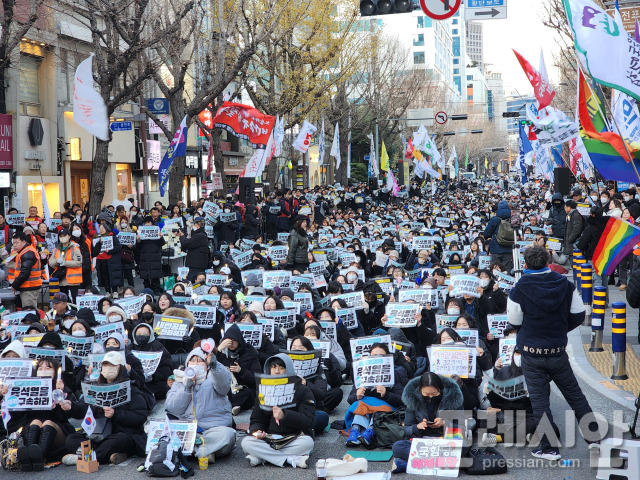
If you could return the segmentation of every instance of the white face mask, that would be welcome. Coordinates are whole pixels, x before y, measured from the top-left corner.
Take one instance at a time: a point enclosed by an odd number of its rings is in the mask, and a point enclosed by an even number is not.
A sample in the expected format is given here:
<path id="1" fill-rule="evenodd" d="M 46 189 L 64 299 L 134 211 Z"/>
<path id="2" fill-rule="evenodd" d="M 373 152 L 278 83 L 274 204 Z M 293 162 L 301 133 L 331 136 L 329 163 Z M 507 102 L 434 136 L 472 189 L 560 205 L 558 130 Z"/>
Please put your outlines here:
<path id="1" fill-rule="evenodd" d="M 213 260 L 213 265 L 217 266 L 221 263 L 220 262 L 219 260 Z"/>
<path id="2" fill-rule="evenodd" d="M 458 315 L 460 314 L 460 310 L 457 308 L 448 308 L 447 311 L 448 315 Z"/>
<path id="3" fill-rule="evenodd" d="M 454 340 L 452 339 L 448 339 L 450 340 L 443 341 L 442 340 L 441 345 L 449 345 L 454 343 Z"/>
<path id="4" fill-rule="evenodd" d="M 101 374 L 108 380 L 114 380 L 118 376 L 119 368 L 118 366 L 102 366 Z"/>
<path id="5" fill-rule="evenodd" d="M 54 374 L 54 371 L 52 370 L 38 370 L 36 374 L 37 377 L 46 377 L 53 378 Z"/>
<path id="6" fill-rule="evenodd" d="M 514 355 L 513 357 L 513 361 L 514 363 L 517 367 L 521 367 L 521 355 Z"/>
<path id="7" fill-rule="evenodd" d="M 225 208 L 224 211 L 226 213 L 230 213 L 230 209 Z"/>
<path id="8" fill-rule="evenodd" d="M 69 236 L 60 236 L 59 239 L 60 243 L 64 243 L 63 244 L 68 242 L 70 238 Z"/>
<path id="9" fill-rule="evenodd" d="M 73 237 L 78 238 L 82 235 L 82 232 L 79 230 L 74 230 L 72 233 Z"/>
<path id="10" fill-rule="evenodd" d="M 480 285 L 482 288 L 486 288 L 489 284 L 491 282 L 487 279 L 480 279 Z"/>
<path id="11" fill-rule="evenodd" d="M 199 376 L 200 376 L 204 375 L 206 371 L 206 367 L 203 365 L 198 364 L 196 365 L 190 365 L 190 367 L 194 369 L 196 371 L 196 375 Z"/>
<path id="12" fill-rule="evenodd" d="M 347 277 L 347 281 L 350 283 L 355 283 L 358 277 L 356 276 L 358 275 L 348 275 Z"/>
<path id="13" fill-rule="evenodd" d="M 85 337 L 87 333 L 81 330 L 77 330 L 72 332 L 72 336 L 77 337 Z"/>
<path id="14" fill-rule="evenodd" d="M 603 197 L 605 196 L 601 197 L 600 198 L 601 202 L 604 203 L 608 202 L 608 197 Z"/>
<path id="15" fill-rule="evenodd" d="M 128 226 L 128 224 L 126 223 L 121 223 L 121 228 L 127 228 Z"/>
<path id="16" fill-rule="evenodd" d="M 109 316 L 108 321 L 109 323 L 113 323 L 121 321 L 123 321 L 122 317 L 120 315 L 116 314 L 117 315 L 111 315 Z"/>
<path id="17" fill-rule="evenodd" d="M 70 319 L 72 320 L 64 320 L 63 323 L 64 326 L 67 330 L 70 329 L 73 324 L 74 322 L 75 324 L 75 319 Z"/>

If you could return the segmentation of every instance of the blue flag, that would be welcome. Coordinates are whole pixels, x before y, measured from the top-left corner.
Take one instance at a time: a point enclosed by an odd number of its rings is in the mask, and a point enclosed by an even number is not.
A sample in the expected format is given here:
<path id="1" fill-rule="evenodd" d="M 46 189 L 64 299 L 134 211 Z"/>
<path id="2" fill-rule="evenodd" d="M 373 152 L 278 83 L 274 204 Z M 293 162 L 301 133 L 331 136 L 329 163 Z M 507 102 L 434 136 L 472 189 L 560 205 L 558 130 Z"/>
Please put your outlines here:
<path id="1" fill-rule="evenodd" d="M 519 130 L 519 164 L 521 171 L 521 182 L 523 183 L 527 182 L 527 175 L 526 158 L 531 156 L 533 149 L 521 123 L 520 125 Z"/>
<path id="2" fill-rule="evenodd" d="M 171 142 L 169 147 L 162 160 L 158 170 L 159 182 L 159 188 L 161 196 L 165 195 L 166 188 L 169 178 L 169 170 L 175 158 L 187 155 L 186 154 L 187 140 L 187 129 L 186 121 L 187 117 L 185 116 L 182 121 Z"/>

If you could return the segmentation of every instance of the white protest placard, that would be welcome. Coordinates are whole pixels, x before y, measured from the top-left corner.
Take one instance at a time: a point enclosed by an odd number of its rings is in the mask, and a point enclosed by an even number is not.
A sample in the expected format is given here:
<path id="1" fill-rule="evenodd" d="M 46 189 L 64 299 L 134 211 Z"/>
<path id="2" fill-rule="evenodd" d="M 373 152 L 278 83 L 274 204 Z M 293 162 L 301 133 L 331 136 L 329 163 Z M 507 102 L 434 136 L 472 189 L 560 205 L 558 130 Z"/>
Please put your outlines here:
<path id="1" fill-rule="evenodd" d="M 437 332 L 439 333 L 445 328 L 454 328 L 455 323 L 459 315 L 436 315 L 436 322 Z"/>
<path id="2" fill-rule="evenodd" d="M 277 286 L 280 288 L 289 288 L 291 283 L 291 271 L 277 270 L 275 271 L 265 271 L 263 274 L 263 288 L 268 289 L 272 289 Z"/>
<path id="3" fill-rule="evenodd" d="M 493 334 L 495 338 L 504 338 L 504 329 L 509 325 L 508 315 L 503 314 L 501 315 L 487 315 L 487 320 L 489 331 L 489 333 Z"/>
<path id="4" fill-rule="evenodd" d="M 224 325 L 225 329 L 225 333 L 232 325 L 236 325 L 240 330 L 246 343 L 258 349 L 262 346 L 263 325 L 259 323 L 258 324 L 246 323 L 225 323 Z"/>
<path id="5" fill-rule="evenodd" d="M 369 356 L 369 353 L 373 344 L 378 343 L 385 343 L 389 346 L 389 350 L 393 349 L 390 335 L 374 335 L 376 336 L 371 336 L 355 338 L 350 339 L 350 344 L 352 356 L 352 360 L 357 360 L 363 357 Z"/>
<path id="6" fill-rule="evenodd" d="M 140 240 L 156 240 L 160 239 L 161 235 L 160 230 L 158 226 L 152 226 L 142 226 L 138 227 L 138 231 L 137 232 L 140 237 Z"/>
<path id="7" fill-rule="evenodd" d="M 364 300 L 362 292 L 354 292 L 333 296 L 333 300 L 340 299 L 344 300 L 348 307 L 356 308 L 354 309 L 358 310 L 363 309 L 363 304 Z"/>
<path id="8" fill-rule="evenodd" d="M 95 343 L 102 344 L 106 341 L 107 338 L 111 336 L 115 333 L 119 333 L 123 337 L 125 337 L 125 330 L 123 322 L 115 322 L 94 327 L 94 331 Z"/>
<path id="9" fill-rule="evenodd" d="M 221 190 L 224 188 L 223 185 L 221 173 L 213 173 L 212 176 L 212 180 L 213 190 Z"/>
<path id="10" fill-rule="evenodd" d="M 168 422 L 172 437 L 178 438 L 180 442 L 180 447 L 184 453 L 188 455 L 193 452 L 197 433 L 197 422 L 183 422 L 172 420 Z M 165 421 L 151 420 L 148 426 L 147 440 L 145 450 L 147 454 L 159 441 L 163 434 Z"/>
<path id="11" fill-rule="evenodd" d="M 453 278 L 454 276 L 458 276 L 466 274 L 465 273 L 465 266 L 463 265 L 453 265 L 446 268 L 450 277 Z"/>
<path id="12" fill-rule="evenodd" d="M 478 261 L 478 268 L 481 269 L 488 269 L 490 268 L 491 260 L 491 256 L 489 255 L 479 255 L 476 257 Z"/>
<path id="13" fill-rule="evenodd" d="M 209 201 L 205 201 L 203 208 L 204 213 L 209 216 L 215 217 L 218 213 L 220 209 L 217 204 L 214 203 Z"/>
<path id="14" fill-rule="evenodd" d="M 464 295 L 468 295 L 479 298 L 483 295 L 476 290 L 480 285 L 480 278 L 473 275 L 463 275 L 465 274 L 452 277 L 450 283 L 453 287 L 453 290 L 450 295 L 456 297 L 461 297 Z"/>
<path id="15" fill-rule="evenodd" d="M 117 304 L 124 310 L 126 314 L 128 319 L 134 315 L 139 313 L 147 299 L 145 294 L 137 296 L 123 297 L 117 300 Z"/>
<path id="16" fill-rule="evenodd" d="M 459 240 L 459 236 L 457 232 L 447 232 L 449 233 L 445 233 L 443 237 L 443 241 L 447 244 L 454 242 L 458 242 Z"/>
<path id="17" fill-rule="evenodd" d="M 85 295 L 77 297 L 76 302 L 78 309 L 87 308 L 93 311 L 97 311 L 99 302 L 103 297 L 99 295 Z"/>
<path id="18" fill-rule="evenodd" d="M 437 290 L 433 289 L 412 289 L 408 290 L 400 290 L 398 294 L 398 301 L 401 302 L 413 301 L 420 305 L 423 309 L 429 305 L 434 310 L 438 308 L 439 304 L 439 298 Z"/>
<path id="19" fill-rule="evenodd" d="M 385 324 L 386 327 L 390 327 L 407 328 L 417 326 L 416 314 L 420 314 L 421 308 L 420 304 L 416 303 L 408 303 L 388 302 L 385 308 L 385 312 L 387 316 Z"/>
<path id="20" fill-rule="evenodd" d="M 340 262 L 343 266 L 347 266 L 354 262 L 358 261 L 356 256 L 354 252 L 340 252 L 339 255 Z"/>
<path id="21" fill-rule="evenodd" d="M 321 330 L 325 334 L 327 338 L 336 340 L 337 338 L 337 334 L 336 325 L 334 321 L 320 321 Z"/>
<path id="22" fill-rule="evenodd" d="M 199 295 L 198 300 L 199 302 L 205 300 L 211 302 L 213 307 L 217 307 L 219 303 L 220 299 L 220 295 L 218 294 L 202 294 L 204 295 Z"/>
<path id="23" fill-rule="evenodd" d="M 428 250 L 434 247 L 434 241 L 433 237 L 429 236 L 417 236 L 412 238 L 412 247 L 414 251 Z"/>
<path id="24" fill-rule="evenodd" d="M 387 387 L 393 387 L 395 382 L 394 369 L 394 359 L 393 355 L 381 355 L 377 356 L 371 356 L 363 357 L 353 362 L 354 382 L 356 389 L 361 387 L 370 388 L 374 388 L 380 385 Z"/>
<path id="25" fill-rule="evenodd" d="M 271 311 L 265 311 L 265 317 L 273 319 L 275 327 L 284 329 L 289 330 L 295 328 L 296 320 L 295 314 L 288 310 L 273 310 Z"/>
<path id="26" fill-rule="evenodd" d="M 233 222 L 237 220 L 236 214 L 235 212 L 232 212 L 228 213 L 220 213 L 219 217 L 221 222 L 224 223 L 229 223 Z"/>
<path id="27" fill-rule="evenodd" d="M 358 327 L 358 323 L 357 314 L 354 307 L 348 307 L 346 308 L 341 308 L 336 310 L 336 318 L 342 321 L 343 324 L 349 331 Z"/>
<path id="28" fill-rule="evenodd" d="M 432 437 L 412 438 L 407 465 L 407 473 L 421 475 L 426 475 L 446 477 L 458 477 L 461 463 L 461 456 L 463 444 L 463 440 Z"/>
<path id="29" fill-rule="evenodd" d="M 227 275 L 221 274 L 205 273 L 205 281 L 206 285 L 211 286 L 219 286 L 224 287 L 227 279 Z"/>
<path id="30" fill-rule="evenodd" d="M 450 226 L 451 224 L 451 219 L 446 217 L 436 217 L 435 220 L 435 225 L 438 227 L 442 227 L 446 228 Z"/>
<path id="31" fill-rule="evenodd" d="M 562 249 L 563 240 L 558 238 L 550 237 L 547 240 L 546 244 L 546 248 L 553 251 L 561 251 Z"/>
<path id="32" fill-rule="evenodd" d="M 35 333 L 29 334 L 25 333 L 17 333 L 14 338 L 21 341 L 25 347 L 37 347 L 44 335 L 44 333 Z"/>
<path id="33" fill-rule="evenodd" d="M 106 235 L 108 236 L 98 237 L 101 242 L 101 252 L 107 252 L 113 250 L 114 246 L 114 242 L 113 237 L 112 235 Z"/>
<path id="34" fill-rule="evenodd" d="M 261 409 L 271 412 L 273 406 L 277 406 L 281 408 L 290 408 L 296 405 L 294 398 L 299 379 L 298 375 L 289 376 L 283 375 L 271 376 L 273 375 L 256 374 L 255 376 L 257 383 L 259 404 Z"/>
<path id="35" fill-rule="evenodd" d="M 277 240 L 282 242 L 287 243 L 288 241 L 289 233 L 287 232 L 278 232 L 277 235 Z"/>
<path id="36" fill-rule="evenodd" d="M 588 217 L 590 216 L 591 205 L 588 203 L 577 203 L 576 209 L 580 214 L 580 215 Z"/>
<path id="37" fill-rule="evenodd" d="M 309 339 L 311 342 L 315 350 L 320 350 L 322 353 L 322 358 L 330 358 L 331 341 L 326 339 Z"/>
<path id="38" fill-rule="evenodd" d="M 156 371 L 160 363 L 162 356 L 163 351 L 156 351 L 158 352 L 150 351 L 148 352 L 144 351 L 132 350 L 131 353 L 141 362 L 143 369 L 145 377 L 151 377 Z"/>
<path id="39" fill-rule="evenodd" d="M 33 361 L 29 359 L 9 358 L 0 358 L 0 384 L 4 383 L 5 378 L 10 377 L 14 378 L 25 377 L 30 377 L 32 372 Z"/>
<path id="40" fill-rule="evenodd" d="M 15 226 L 21 226 L 25 224 L 25 214 L 23 213 L 20 213 L 16 214 L 10 214 L 6 215 L 6 222 L 8 225 Z"/>
<path id="41" fill-rule="evenodd" d="M 125 246 L 132 247 L 135 245 L 136 241 L 136 235 L 135 233 L 127 232 L 119 232 L 118 235 L 118 239 L 121 245 Z"/>
<path id="42" fill-rule="evenodd" d="M 9 313 L 7 312 L 2 315 L 2 325 L 6 327 L 10 325 L 19 325 L 24 317 L 31 312 L 28 310 L 22 310 L 24 311 L 13 312 Z"/>
<path id="43" fill-rule="evenodd" d="M 461 337 L 463 342 L 468 346 L 479 347 L 479 334 L 478 329 L 464 329 L 456 328 L 455 331 Z"/>
<path id="44" fill-rule="evenodd" d="M 13 378 L 9 377 L 4 379 L 4 384 L 9 388 L 4 398 L 4 404 L 8 410 L 52 410 L 52 394 L 53 384 L 51 378 L 42 377 L 18 378 Z"/>
<path id="45" fill-rule="evenodd" d="M 524 374 L 504 380 L 500 380 L 493 378 L 487 378 L 487 389 L 508 400 L 514 400 L 526 397 L 528 392 Z"/>
<path id="46" fill-rule="evenodd" d="M 177 340 L 181 341 L 185 336 L 189 335 L 190 327 L 190 320 L 185 318 L 165 316 L 166 315 L 155 315 L 153 325 L 154 333 L 158 339 Z"/>
<path id="47" fill-rule="evenodd" d="M 67 355 L 74 360 L 74 364 L 76 360 L 82 360 L 87 358 L 92 353 L 94 341 L 94 336 L 86 337 L 77 337 L 70 335 L 61 334 L 60 337 Z"/>
<path id="48" fill-rule="evenodd" d="M 56 360 L 63 370 L 65 370 L 65 362 L 66 354 L 65 350 L 61 349 L 53 349 L 41 347 L 31 346 L 25 346 L 25 350 L 28 357 L 33 360 L 39 360 L 43 358 L 52 358 Z"/>
<path id="49" fill-rule="evenodd" d="M 216 322 L 216 312 L 217 310 L 215 306 L 203 305 L 192 305 L 186 305 L 187 310 L 191 312 L 195 319 L 194 327 L 203 328 L 207 329 L 214 327 Z"/>
<path id="50" fill-rule="evenodd" d="M 234 256 L 233 257 L 233 258 L 237 266 L 241 269 L 250 264 L 251 264 L 253 254 L 253 250 L 250 250 Z"/>
<path id="51" fill-rule="evenodd" d="M 466 379 L 470 376 L 469 367 L 469 349 L 465 348 L 450 348 L 431 346 L 431 355 L 429 355 L 431 371 L 439 375 L 447 376 L 456 375 Z"/>
<path id="52" fill-rule="evenodd" d="M 252 269 L 250 270 L 246 270 L 241 272 L 242 281 L 245 286 L 262 286 L 263 280 L 263 275 L 264 269 Z"/>
<path id="53" fill-rule="evenodd" d="M 285 309 L 293 311 L 298 316 L 301 312 L 301 306 L 299 302 L 292 300 L 282 300 L 283 305 Z"/>
<path id="54" fill-rule="evenodd" d="M 47 248 L 49 252 L 53 252 L 57 246 L 58 242 L 58 236 L 56 232 L 46 232 L 45 236 L 45 240 Z"/>
<path id="55" fill-rule="evenodd" d="M 274 320 L 271 318 L 261 317 L 257 317 L 258 322 L 263 328 L 263 333 L 272 341 L 274 341 L 275 335 L 274 331 L 275 327 Z"/>
<path id="56" fill-rule="evenodd" d="M 281 352 L 286 354 L 291 358 L 296 374 L 300 377 L 307 379 L 314 378 L 317 374 L 320 363 L 322 359 L 322 350 L 314 350 L 312 351 L 289 351 Z"/>
<path id="57" fill-rule="evenodd" d="M 81 385 L 85 403 L 89 405 L 94 405 L 102 407 L 114 407 L 128 403 L 131 399 L 131 394 L 130 381 L 114 384 L 93 384 L 82 382 Z"/>
<path id="58" fill-rule="evenodd" d="M 307 292 L 294 293 L 294 301 L 299 302 L 300 307 L 300 311 L 305 312 L 303 311 L 308 311 L 313 312 L 314 308 L 312 294 Z"/>
<path id="59" fill-rule="evenodd" d="M 499 343 L 499 348 L 498 355 L 502 362 L 503 366 L 507 366 L 510 365 L 513 353 L 516 347 L 516 338 L 500 338 Z"/>
<path id="60" fill-rule="evenodd" d="M 503 290 L 508 291 L 512 289 L 516 282 L 515 277 L 509 275 L 498 271 L 494 270 L 493 274 L 498 282 L 498 286 Z"/>

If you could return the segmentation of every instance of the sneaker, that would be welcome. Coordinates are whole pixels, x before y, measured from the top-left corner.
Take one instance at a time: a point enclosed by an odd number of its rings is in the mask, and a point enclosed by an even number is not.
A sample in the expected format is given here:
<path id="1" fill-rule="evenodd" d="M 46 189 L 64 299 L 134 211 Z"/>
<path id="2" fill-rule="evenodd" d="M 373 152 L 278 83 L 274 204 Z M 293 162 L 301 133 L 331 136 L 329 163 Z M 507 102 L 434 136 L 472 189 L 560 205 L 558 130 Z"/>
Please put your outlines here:
<path id="1" fill-rule="evenodd" d="M 391 473 L 395 474 L 396 473 L 402 473 L 406 472 L 407 465 L 407 461 L 397 458 L 395 458 L 392 465 L 391 472 Z"/>
<path id="2" fill-rule="evenodd" d="M 77 460 L 78 458 L 76 454 L 65 454 L 62 459 L 62 463 L 65 465 L 72 466 L 77 464 Z"/>
<path id="3" fill-rule="evenodd" d="M 235 406 L 233 407 L 232 408 L 232 415 L 234 416 L 238 415 L 241 411 L 241 406 Z"/>
<path id="4" fill-rule="evenodd" d="M 549 460 L 557 460 L 562 459 L 558 449 L 552 447 L 550 448 L 544 448 L 546 449 L 539 448 L 531 451 L 531 454 L 535 457 L 544 459 Z"/>
<path id="5" fill-rule="evenodd" d="M 619 288 L 619 290 L 623 291 L 626 290 L 627 286 L 628 285 L 620 285 Z"/>
<path id="6" fill-rule="evenodd" d="M 128 457 L 129 456 L 125 453 L 115 453 L 110 456 L 110 461 L 113 465 L 117 465 L 123 463 Z"/>
<path id="7" fill-rule="evenodd" d="M 364 448 L 370 449 L 375 448 L 375 443 L 374 445 L 375 437 L 374 432 L 372 428 L 367 428 L 362 434 L 357 437 L 357 439 L 366 447 Z"/>
<path id="8" fill-rule="evenodd" d="M 481 445 L 484 447 L 495 447 L 498 443 L 496 435 L 495 435 L 491 433 L 483 433 L 481 441 Z"/>
<path id="9" fill-rule="evenodd" d="M 291 464 L 293 468 L 299 468 L 306 469 L 307 467 L 307 461 L 309 457 L 308 455 L 297 455 L 293 456 L 287 457 L 287 463 Z"/>
<path id="10" fill-rule="evenodd" d="M 348 438 L 345 444 L 347 447 L 351 447 L 358 446 L 361 444 L 359 437 L 360 435 L 360 431 L 352 426 Z"/>
<path id="11" fill-rule="evenodd" d="M 249 461 L 250 466 L 254 467 L 259 465 L 263 463 L 262 460 L 261 460 L 254 456 L 249 454 L 246 457 Z"/>

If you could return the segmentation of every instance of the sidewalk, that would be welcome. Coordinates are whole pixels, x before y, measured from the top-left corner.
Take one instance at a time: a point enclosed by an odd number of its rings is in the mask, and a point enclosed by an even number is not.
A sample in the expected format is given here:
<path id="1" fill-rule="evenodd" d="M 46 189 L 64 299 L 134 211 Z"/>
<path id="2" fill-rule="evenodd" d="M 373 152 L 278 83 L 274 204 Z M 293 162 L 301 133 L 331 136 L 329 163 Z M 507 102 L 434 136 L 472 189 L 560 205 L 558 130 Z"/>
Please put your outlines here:
<path id="1" fill-rule="evenodd" d="M 627 304 L 626 319 L 627 340 L 626 363 L 626 370 L 629 380 L 611 380 L 613 369 L 613 355 L 611 349 L 612 328 L 611 324 L 612 312 L 611 307 L 605 311 L 605 317 L 603 335 L 603 342 L 604 352 L 588 352 L 591 342 L 591 327 L 585 326 L 580 327 L 569 334 L 568 352 L 575 372 L 578 377 L 599 393 L 625 407 L 635 411 L 634 403 L 640 390 L 640 346 L 638 342 L 638 310 L 630 308 Z M 610 304 L 614 302 L 626 302 L 626 293 L 613 286 L 609 287 Z"/>

